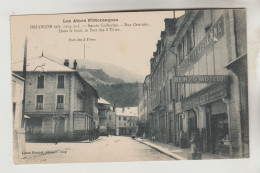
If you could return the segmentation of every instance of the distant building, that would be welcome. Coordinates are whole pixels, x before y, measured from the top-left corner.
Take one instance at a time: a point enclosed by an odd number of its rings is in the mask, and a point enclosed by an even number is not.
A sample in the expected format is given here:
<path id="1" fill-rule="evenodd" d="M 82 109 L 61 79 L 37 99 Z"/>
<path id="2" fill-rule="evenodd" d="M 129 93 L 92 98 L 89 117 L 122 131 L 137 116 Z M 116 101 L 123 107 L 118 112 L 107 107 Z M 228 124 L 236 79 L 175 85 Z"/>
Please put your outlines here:
<path id="1" fill-rule="evenodd" d="M 42 56 L 30 59 L 27 62 L 27 66 L 25 84 L 25 114 L 30 118 L 26 120 L 26 139 L 32 141 L 62 140 L 81 139 L 92 139 L 96 137 L 96 132 L 99 122 L 97 104 L 97 100 L 99 97 L 97 91 L 87 82 L 82 78 L 76 70 L 77 63 L 74 61 L 73 68 L 69 68 L 69 61 L 65 60 L 64 65 L 58 63 L 42 55 Z M 12 71 L 19 75 L 23 74 L 22 73 L 23 62 L 19 62 L 12 65 Z"/>
<path id="2" fill-rule="evenodd" d="M 116 135 L 125 136 L 135 135 L 137 131 L 137 123 L 139 118 L 138 117 L 138 107 L 127 107 L 123 108 L 117 108 L 115 109 L 116 119 L 116 126 L 117 128 Z"/>
<path id="3" fill-rule="evenodd" d="M 22 153 L 25 152 L 26 147 L 25 144 L 25 134 L 24 123 L 22 115 L 23 109 L 23 104 L 24 84 L 24 78 L 21 77 L 13 73 L 12 74 L 12 98 L 13 118 L 13 138 L 14 144 L 13 142 L 14 148 L 14 160 L 19 159 L 17 158 L 22 158 Z"/>
<path id="4" fill-rule="evenodd" d="M 149 91 L 150 85 L 150 75 L 147 75 L 145 78 L 143 85 L 143 89 L 142 94 L 139 100 L 138 109 L 139 121 L 137 125 L 138 125 L 138 135 L 141 136 L 149 136 L 150 134 L 150 130 L 147 118 L 149 108 L 151 99 L 148 97 L 150 90 Z"/>
<path id="5" fill-rule="evenodd" d="M 115 114 L 113 110 L 110 105 L 112 105 L 109 102 L 102 98 L 98 99 L 98 106 L 99 124 L 99 131 L 100 135 L 106 135 L 108 134 L 115 135 L 115 129 L 116 131 L 115 122 Z"/>

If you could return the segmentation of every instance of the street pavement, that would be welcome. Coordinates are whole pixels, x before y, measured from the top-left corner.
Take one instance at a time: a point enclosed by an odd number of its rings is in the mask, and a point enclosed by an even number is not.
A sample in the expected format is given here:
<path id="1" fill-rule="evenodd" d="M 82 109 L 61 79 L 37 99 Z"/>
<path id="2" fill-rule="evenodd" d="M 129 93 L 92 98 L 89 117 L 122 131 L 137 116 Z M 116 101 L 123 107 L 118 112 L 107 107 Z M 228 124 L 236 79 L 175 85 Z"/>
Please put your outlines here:
<path id="1" fill-rule="evenodd" d="M 172 158 L 157 151 L 148 146 L 141 143 L 129 137 L 117 136 L 112 136 L 110 137 L 101 137 L 97 140 L 90 143 L 82 141 L 83 142 L 64 142 L 56 144 L 52 143 L 26 143 L 26 154 L 23 155 L 26 156 L 22 159 L 22 163 L 76 163 L 99 162 L 121 162 L 144 161 L 154 161 L 173 160 Z"/>

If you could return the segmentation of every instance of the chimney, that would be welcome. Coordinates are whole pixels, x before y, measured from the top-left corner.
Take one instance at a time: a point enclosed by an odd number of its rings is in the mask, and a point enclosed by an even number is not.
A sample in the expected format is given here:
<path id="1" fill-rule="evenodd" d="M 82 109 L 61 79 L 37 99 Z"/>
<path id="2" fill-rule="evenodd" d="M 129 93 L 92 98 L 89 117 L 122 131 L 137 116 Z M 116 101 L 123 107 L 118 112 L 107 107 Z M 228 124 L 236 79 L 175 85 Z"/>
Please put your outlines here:
<path id="1" fill-rule="evenodd" d="M 165 23 L 165 30 L 166 34 L 172 35 L 176 32 L 176 28 L 175 24 L 177 20 L 173 18 L 173 19 L 166 18 L 164 21 Z"/>
<path id="2" fill-rule="evenodd" d="M 78 61 L 74 60 L 73 67 L 74 70 L 78 69 L 77 68 L 77 62 Z"/>
<path id="3" fill-rule="evenodd" d="M 69 60 L 67 59 L 66 58 L 64 62 L 64 66 L 70 67 L 69 66 Z"/>
<path id="4" fill-rule="evenodd" d="M 113 112 L 115 112 L 116 106 L 114 103 L 113 108 Z"/>
<path id="5" fill-rule="evenodd" d="M 125 107 L 122 108 L 122 113 L 124 113 L 125 109 Z"/>

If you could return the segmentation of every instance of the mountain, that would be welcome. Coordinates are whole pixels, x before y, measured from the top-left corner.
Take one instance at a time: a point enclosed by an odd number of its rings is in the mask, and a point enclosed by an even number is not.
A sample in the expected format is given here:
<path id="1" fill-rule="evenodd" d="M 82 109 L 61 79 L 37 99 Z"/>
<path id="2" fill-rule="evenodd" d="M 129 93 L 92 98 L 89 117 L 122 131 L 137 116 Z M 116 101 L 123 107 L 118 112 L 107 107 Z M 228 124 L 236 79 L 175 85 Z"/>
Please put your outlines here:
<path id="1" fill-rule="evenodd" d="M 79 68 L 77 69 L 80 75 L 93 86 L 95 87 L 99 85 L 109 85 L 114 84 L 125 83 L 125 81 L 120 79 L 111 77 L 105 73 L 102 69 L 91 69 Z"/>
<path id="2" fill-rule="evenodd" d="M 118 107 L 129 107 L 138 106 L 139 96 L 142 91 L 142 86 L 143 78 L 135 75 L 128 71 L 120 67 L 110 64 L 96 62 L 84 59 L 77 59 L 78 66 L 77 70 L 82 77 L 83 78 L 98 91 L 100 97 L 104 98 L 106 100 L 111 103 L 111 107 L 114 103 Z M 65 59 L 60 59 L 51 57 L 51 58 L 62 65 Z M 74 60 L 70 60 L 70 67 L 72 67 Z"/>
<path id="3" fill-rule="evenodd" d="M 96 88 L 100 96 L 106 100 L 111 103 L 111 107 L 114 103 L 116 106 L 117 107 L 134 107 L 138 106 L 140 92 L 142 92 L 142 84 L 140 83 L 120 83 L 122 84 L 103 85 L 98 85 Z"/>
<path id="4" fill-rule="evenodd" d="M 112 64 L 104 63 L 93 61 L 91 61 L 87 59 L 77 59 L 78 64 L 81 68 L 84 67 L 88 69 L 101 69 L 110 76 L 112 77 L 121 79 L 125 81 L 126 82 L 143 82 L 144 78 L 145 77 L 139 76 L 137 75 L 132 73 L 125 69 Z"/>
<path id="5" fill-rule="evenodd" d="M 122 79 L 124 81 L 129 83 L 138 82 L 143 82 L 144 80 L 144 76 L 141 76 L 134 74 L 131 72 L 121 67 L 111 64 L 94 61 L 93 61 L 86 59 L 79 58 L 75 60 L 79 63 L 77 64 L 80 69 L 102 69 L 105 73 L 111 77 L 116 78 Z M 50 57 L 59 63 L 63 64 L 64 60 L 65 59 L 60 59 L 52 57 Z M 71 66 L 72 68 L 74 59 L 70 59 L 70 68 Z"/>

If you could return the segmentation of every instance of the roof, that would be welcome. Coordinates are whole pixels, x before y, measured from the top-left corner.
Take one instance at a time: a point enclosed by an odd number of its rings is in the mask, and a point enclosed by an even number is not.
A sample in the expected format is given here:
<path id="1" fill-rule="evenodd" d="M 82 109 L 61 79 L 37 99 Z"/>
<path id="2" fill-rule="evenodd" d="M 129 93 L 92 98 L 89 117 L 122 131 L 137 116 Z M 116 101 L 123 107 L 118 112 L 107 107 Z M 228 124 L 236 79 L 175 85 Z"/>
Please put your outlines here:
<path id="1" fill-rule="evenodd" d="M 27 63 L 26 70 L 28 72 L 76 72 L 76 70 L 70 68 L 63 65 L 64 64 L 59 64 L 59 63 L 51 59 L 44 56 L 38 56 L 40 57 L 30 58 L 32 59 L 27 59 Z M 23 71 L 23 61 L 19 61 L 19 62 L 12 63 L 12 71 Z"/>
<path id="2" fill-rule="evenodd" d="M 12 73 L 12 76 L 17 78 L 23 81 L 24 81 L 24 78 L 14 73 Z"/>
<path id="3" fill-rule="evenodd" d="M 126 107 L 124 108 L 116 108 L 115 113 L 116 111 L 116 115 L 125 116 L 134 116 L 138 117 L 138 107 Z"/>
<path id="4" fill-rule="evenodd" d="M 92 90 L 93 91 L 96 98 L 100 98 L 99 97 L 97 90 L 91 85 L 83 78 L 82 77 L 76 70 L 75 73 L 78 78 L 84 85 L 88 85 Z"/>
<path id="5" fill-rule="evenodd" d="M 99 105 L 100 104 L 103 104 L 110 105 L 110 103 L 104 99 L 100 97 L 98 100 Z"/>

